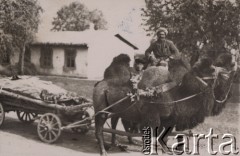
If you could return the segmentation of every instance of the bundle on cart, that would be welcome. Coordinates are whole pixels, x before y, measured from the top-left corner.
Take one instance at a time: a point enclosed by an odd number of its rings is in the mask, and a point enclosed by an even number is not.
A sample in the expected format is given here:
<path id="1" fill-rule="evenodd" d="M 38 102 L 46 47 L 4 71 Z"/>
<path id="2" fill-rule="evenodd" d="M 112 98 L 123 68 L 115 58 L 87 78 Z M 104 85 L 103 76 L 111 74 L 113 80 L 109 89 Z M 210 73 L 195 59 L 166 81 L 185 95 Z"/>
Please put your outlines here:
<path id="1" fill-rule="evenodd" d="M 32 123 L 36 120 L 38 120 L 37 130 L 39 138 L 43 141 L 48 143 L 52 143 L 56 141 L 59 137 L 63 129 L 70 129 L 75 132 L 83 134 L 87 133 L 91 124 L 91 119 L 90 115 L 87 110 L 92 106 L 92 102 L 88 99 L 77 95 L 76 93 L 70 92 L 64 89 L 53 84 L 52 82 L 40 80 L 40 79 L 36 77 L 26 76 L 22 76 L 19 78 L 10 78 L 6 77 L 0 79 L 0 127 L 2 126 L 5 118 L 5 114 L 11 111 L 15 111 L 20 121 L 28 124 Z"/>
<path id="2" fill-rule="evenodd" d="M 77 103 L 88 102 L 89 100 L 83 97 L 78 96 L 76 93 L 68 91 L 58 86 L 53 84 L 51 81 L 47 81 L 41 80 L 37 77 L 27 76 L 21 76 L 21 78 L 16 80 L 11 80 L 13 79 L 8 77 L 6 78 L 1 78 L 0 81 L 0 89 L 21 95 L 31 98 L 44 101 L 48 103 L 56 103 L 69 105 L 69 101 Z"/>

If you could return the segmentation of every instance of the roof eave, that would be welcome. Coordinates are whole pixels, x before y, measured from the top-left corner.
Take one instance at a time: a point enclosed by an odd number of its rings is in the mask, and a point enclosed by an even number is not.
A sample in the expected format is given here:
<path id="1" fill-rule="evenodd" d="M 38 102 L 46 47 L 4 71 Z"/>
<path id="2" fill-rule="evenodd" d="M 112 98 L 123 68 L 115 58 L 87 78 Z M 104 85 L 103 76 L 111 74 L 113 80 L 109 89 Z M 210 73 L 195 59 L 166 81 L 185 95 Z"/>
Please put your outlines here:
<path id="1" fill-rule="evenodd" d="M 45 43 L 41 43 L 37 42 L 38 43 L 32 43 L 29 45 L 34 46 L 44 46 L 42 45 L 49 46 L 69 46 L 80 47 L 84 47 L 88 48 L 88 44 L 84 43 L 79 44 L 77 43 L 78 44 L 74 43 L 48 43 L 50 42 Z"/>

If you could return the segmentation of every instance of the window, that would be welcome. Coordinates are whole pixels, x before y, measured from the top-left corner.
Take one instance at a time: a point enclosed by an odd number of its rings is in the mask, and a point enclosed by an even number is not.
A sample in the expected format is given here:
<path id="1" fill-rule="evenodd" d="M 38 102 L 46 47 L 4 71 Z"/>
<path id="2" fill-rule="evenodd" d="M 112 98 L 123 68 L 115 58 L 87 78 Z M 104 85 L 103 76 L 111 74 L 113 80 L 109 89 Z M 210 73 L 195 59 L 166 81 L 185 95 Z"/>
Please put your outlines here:
<path id="1" fill-rule="evenodd" d="M 66 68 L 70 68 L 75 69 L 76 67 L 75 58 L 76 60 L 76 49 L 65 49 L 65 66 Z"/>
<path id="2" fill-rule="evenodd" d="M 43 47 L 41 47 L 41 51 L 40 64 L 42 68 L 52 68 L 53 66 L 53 60 L 52 62 L 53 58 L 53 53 L 52 48 L 45 46 Z"/>

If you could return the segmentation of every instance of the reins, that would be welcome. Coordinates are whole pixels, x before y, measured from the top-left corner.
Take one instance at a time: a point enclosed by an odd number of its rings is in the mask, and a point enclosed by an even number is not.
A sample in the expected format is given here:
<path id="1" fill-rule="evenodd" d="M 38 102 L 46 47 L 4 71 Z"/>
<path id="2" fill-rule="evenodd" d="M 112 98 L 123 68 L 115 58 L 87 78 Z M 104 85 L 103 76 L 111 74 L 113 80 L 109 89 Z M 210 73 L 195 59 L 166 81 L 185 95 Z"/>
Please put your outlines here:
<path id="1" fill-rule="evenodd" d="M 201 94 L 203 94 L 203 92 L 199 92 L 201 93 L 194 94 L 192 95 L 181 99 L 168 102 L 155 102 L 151 101 L 148 103 L 150 103 L 157 104 L 155 103 L 160 104 L 170 104 L 168 105 L 173 104 L 177 104 L 177 103 L 191 99 Z"/>
<path id="2" fill-rule="evenodd" d="M 240 65 L 237 65 L 237 61 L 239 56 L 239 53 L 238 55 L 236 54 L 232 54 L 231 52 L 231 55 L 235 56 L 235 63 L 234 70 L 233 68 L 234 73 L 232 73 L 233 75 L 230 76 L 231 80 L 229 88 L 226 94 L 224 99 L 222 100 L 217 100 L 214 92 L 214 89 L 215 85 L 213 88 L 213 96 L 216 102 L 218 103 L 222 103 L 226 102 L 226 101 L 228 98 L 228 96 L 231 90 L 233 84 L 235 73 L 236 75 L 237 69 L 237 67 Z M 230 73 L 231 75 L 231 71 Z"/>
<path id="3" fill-rule="evenodd" d="M 181 99 L 168 102 L 158 102 L 160 101 L 156 102 L 154 102 L 152 101 L 148 103 L 153 103 L 157 104 L 155 103 L 160 104 L 176 104 L 180 102 L 186 101 L 202 94 L 206 92 L 200 92 L 195 94 L 182 98 Z M 216 79 L 215 78 L 217 77 L 205 77 L 201 78 L 197 76 L 195 76 L 196 79 L 201 82 L 204 86 L 208 86 L 208 85 L 204 80 Z"/>
<path id="4" fill-rule="evenodd" d="M 94 117 L 100 114 L 101 113 L 103 113 L 108 114 L 108 118 L 109 118 L 114 115 L 122 113 L 126 111 L 132 107 L 132 106 L 136 104 L 136 101 L 134 102 L 128 107 L 122 111 L 115 113 L 113 113 L 106 110 L 108 110 L 113 107 L 120 104 L 122 102 L 128 99 L 132 99 L 137 95 L 135 94 L 127 94 L 126 96 L 110 105 L 102 110 L 97 112 L 94 116 Z M 108 103 L 107 94 L 106 96 L 107 92 L 106 90 L 105 93 L 105 97 Z"/>

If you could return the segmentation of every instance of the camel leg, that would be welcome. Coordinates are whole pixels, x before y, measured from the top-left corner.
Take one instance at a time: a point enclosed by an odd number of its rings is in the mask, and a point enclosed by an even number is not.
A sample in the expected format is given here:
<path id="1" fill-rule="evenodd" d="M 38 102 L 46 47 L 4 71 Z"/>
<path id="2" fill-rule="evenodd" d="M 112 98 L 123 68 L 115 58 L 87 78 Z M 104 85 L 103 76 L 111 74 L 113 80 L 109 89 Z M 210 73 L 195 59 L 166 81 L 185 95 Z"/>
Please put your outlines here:
<path id="1" fill-rule="evenodd" d="M 183 151 L 183 144 L 179 145 L 178 145 L 176 149 L 179 151 Z M 183 140 L 183 138 L 182 137 L 178 137 L 177 140 L 178 142 L 182 142 Z"/>
<path id="2" fill-rule="evenodd" d="M 116 130 L 117 122 L 118 124 L 119 117 L 112 117 L 111 120 L 111 126 L 113 130 Z M 116 145 L 117 144 L 116 139 L 116 134 L 114 133 L 112 133 L 112 141 L 111 139 L 112 145 Z"/>
<path id="3" fill-rule="evenodd" d="M 162 139 L 168 149 L 165 148 L 165 150 L 163 147 L 163 153 L 173 154 L 172 153 L 172 151 L 168 150 L 171 149 L 171 147 L 169 147 L 167 143 L 168 143 L 168 139 L 172 132 L 174 128 L 174 126 L 172 126 L 168 125 L 167 127 L 167 124 L 165 128 L 167 132 L 163 139 Z"/>
<path id="4" fill-rule="evenodd" d="M 163 127 L 165 127 L 165 130 L 161 136 L 158 141 L 162 148 L 162 152 L 165 153 L 172 154 L 172 153 L 169 149 L 167 145 L 168 139 L 169 136 L 173 129 L 173 127 L 170 127 L 164 124 L 164 122 L 159 121 L 160 125 L 159 123 L 160 126 L 158 128 L 157 127 L 154 127 L 155 129 L 157 128 L 157 129 L 157 133 L 155 133 L 158 137 L 163 130 Z"/>
<path id="5" fill-rule="evenodd" d="M 122 151 L 126 151 L 127 146 L 119 144 L 116 139 L 116 134 L 114 133 L 112 133 L 112 141 L 111 139 L 112 145 L 116 146 Z M 112 117 L 111 120 L 111 125 L 112 129 L 114 129 L 115 131 L 119 118 L 120 117 Z"/>
<path id="6" fill-rule="evenodd" d="M 129 136 L 128 137 L 129 144 L 135 144 L 135 143 L 132 138 L 133 137 Z M 129 129 L 129 131 L 130 133 L 134 133 L 134 131 L 133 127 Z"/>
<path id="7" fill-rule="evenodd" d="M 133 133 L 134 129 L 132 123 L 132 122 L 127 121 L 123 119 L 122 118 L 122 123 L 124 128 L 126 132 Z M 129 145 L 130 144 L 134 144 L 134 143 L 131 136 L 128 136 Z"/>
<path id="8" fill-rule="evenodd" d="M 184 152 L 189 152 L 189 146 L 187 146 L 184 150 L 184 144 L 180 144 L 176 147 L 175 151 L 175 155 L 176 154 Z M 183 137 L 177 137 L 177 142 L 180 143 L 178 142 L 183 142 Z M 191 130 L 189 130 L 189 136 L 193 135 L 192 134 Z M 176 130 L 177 131 L 178 131 L 177 127 Z"/>
<path id="9" fill-rule="evenodd" d="M 169 120 L 161 119 L 161 123 L 160 130 L 164 129 L 162 128 L 165 127 L 166 131 L 168 131 L 164 137 L 163 140 L 167 146 L 168 139 L 172 132 L 174 128 L 174 124 L 173 126 L 172 123 L 174 121 Z"/>
<path id="10" fill-rule="evenodd" d="M 100 152 L 101 156 L 107 156 L 107 153 L 104 146 L 103 128 L 104 122 L 105 124 L 107 117 L 106 119 L 106 114 L 100 114 L 96 116 L 95 119 L 95 135 L 98 141 L 99 146 L 100 148 Z"/>

